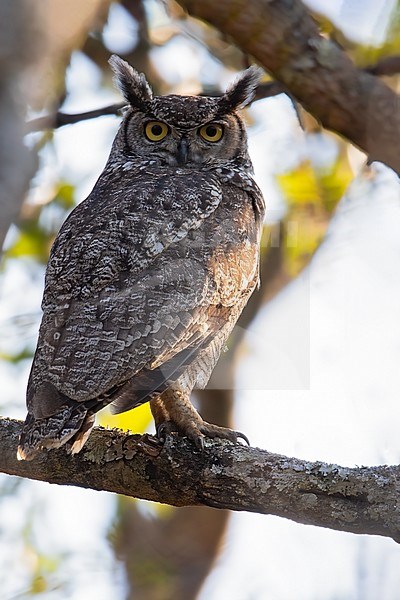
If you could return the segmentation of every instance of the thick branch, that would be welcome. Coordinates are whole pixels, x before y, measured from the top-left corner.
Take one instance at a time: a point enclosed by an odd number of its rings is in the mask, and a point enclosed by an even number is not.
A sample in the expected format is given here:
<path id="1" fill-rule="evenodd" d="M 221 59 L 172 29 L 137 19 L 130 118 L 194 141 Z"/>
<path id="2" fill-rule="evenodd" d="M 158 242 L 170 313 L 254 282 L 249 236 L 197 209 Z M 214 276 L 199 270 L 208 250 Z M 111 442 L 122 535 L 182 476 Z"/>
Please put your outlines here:
<path id="1" fill-rule="evenodd" d="M 333 42 L 319 35 L 318 27 L 300 0 L 221 0 L 178 0 L 181 5 L 188 10 L 191 15 L 204 19 L 232 38 L 243 51 L 253 56 L 302 103 L 307 110 L 320 120 L 323 126 L 343 135 L 366 152 L 371 160 L 380 160 L 400 173 L 400 155 L 397 142 L 400 138 L 400 97 L 380 80 L 369 73 L 357 69 L 345 52 Z"/>
<path id="2" fill-rule="evenodd" d="M 196 451 L 191 443 L 184 439 L 170 439 L 162 449 L 151 436 L 128 435 L 116 430 L 95 429 L 81 453 L 72 457 L 63 450 L 47 452 L 32 462 L 18 462 L 16 458 L 17 442 L 22 422 L 1 418 L 0 455 L 0 472 L 48 482 L 109 491 L 178 506 L 206 505 L 211 507 L 278 515 L 302 523 L 362 534 L 373 534 L 391 537 L 400 543 L 400 512 L 399 508 L 400 466 L 348 468 L 318 462 L 314 463 L 273 454 L 258 449 L 231 445 L 227 442 L 208 441 L 203 452 Z"/>

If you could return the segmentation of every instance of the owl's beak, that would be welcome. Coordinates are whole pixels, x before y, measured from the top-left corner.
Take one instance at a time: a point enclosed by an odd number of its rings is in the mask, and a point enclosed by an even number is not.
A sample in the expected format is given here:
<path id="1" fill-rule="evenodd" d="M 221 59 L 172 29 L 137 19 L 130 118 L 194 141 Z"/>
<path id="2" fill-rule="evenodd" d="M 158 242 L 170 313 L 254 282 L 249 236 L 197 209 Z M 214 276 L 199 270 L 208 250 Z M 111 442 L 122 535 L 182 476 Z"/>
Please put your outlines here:
<path id="1" fill-rule="evenodd" d="M 178 151 L 177 156 L 178 164 L 182 165 L 186 163 L 187 163 L 188 157 L 188 143 L 186 138 L 182 137 L 178 145 Z"/>

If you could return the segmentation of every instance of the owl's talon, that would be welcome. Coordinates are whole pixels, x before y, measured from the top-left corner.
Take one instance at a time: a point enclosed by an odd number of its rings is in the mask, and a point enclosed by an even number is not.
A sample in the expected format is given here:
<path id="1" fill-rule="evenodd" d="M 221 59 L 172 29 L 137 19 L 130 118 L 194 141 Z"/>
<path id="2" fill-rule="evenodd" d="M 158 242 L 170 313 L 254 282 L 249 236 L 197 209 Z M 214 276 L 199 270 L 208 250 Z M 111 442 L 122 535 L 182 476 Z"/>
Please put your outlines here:
<path id="1" fill-rule="evenodd" d="M 236 434 L 237 439 L 236 442 L 240 439 L 244 440 L 248 446 L 250 446 L 250 442 L 247 436 L 241 432 L 235 432 Z"/>
<path id="2" fill-rule="evenodd" d="M 224 439 L 228 440 L 237 445 L 239 439 L 243 439 L 250 447 L 250 443 L 246 435 L 240 432 L 223 427 L 221 427 L 204 422 L 199 428 L 205 437 Z"/>
<path id="3" fill-rule="evenodd" d="M 198 450 L 203 451 L 204 449 L 204 441 L 205 437 L 200 431 L 194 430 L 187 431 L 183 429 L 184 430 L 179 430 L 178 426 L 172 421 L 165 421 L 158 425 L 156 429 L 156 436 L 160 442 L 164 444 L 167 440 L 172 434 L 177 434 L 186 437 L 194 442 L 195 445 Z"/>
<path id="4" fill-rule="evenodd" d="M 171 421 L 165 421 L 161 423 L 156 427 L 156 436 L 160 441 L 161 442 L 165 443 L 166 439 L 173 433 L 176 433 L 176 428 L 175 424 Z"/>
<path id="5" fill-rule="evenodd" d="M 216 439 L 225 439 L 235 444 L 239 443 L 239 439 L 244 440 L 250 447 L 250 443 L 246 435 L 240 432 L 235 431 L 228 428 L 220 427 L 204 422 L 197 427 L 191 427 L 181 433 L 190 439 L 191 439 L 199 450 L 203 451 L 205 447 L 205 438 Z"/>
<path id="6" fill-rule="evenodd" d="M 199 436 L 194 436 L 191 438 L 195 444 L 198 450 L 203 451 L 204 451 L 205 443 L 204 445 L 205 436 L 201 434 L 197 435 Z M 191 437 L 189 436 L 188 436 L 189 438 Z"/>
<path id="7" fill-rule="evenodd" d="M 165 442 L 167 437 L 172 433 L 176 433 L 191 440 L 199 451 L 204 451 L 206 438 L 216 438 L 225 439 L 235 444 L 239 443 L 240 438 L 250 446 L 250 443 L 246 435 L 240 432 L 234 430 L 209 423 L 203 420 L 191 403 L 189 397 L 178 390 L 165 390 L 162 395 L 151 401 L 151 409 L 155 420 L 156 426 L 157 437 L 161 440 Z"/>

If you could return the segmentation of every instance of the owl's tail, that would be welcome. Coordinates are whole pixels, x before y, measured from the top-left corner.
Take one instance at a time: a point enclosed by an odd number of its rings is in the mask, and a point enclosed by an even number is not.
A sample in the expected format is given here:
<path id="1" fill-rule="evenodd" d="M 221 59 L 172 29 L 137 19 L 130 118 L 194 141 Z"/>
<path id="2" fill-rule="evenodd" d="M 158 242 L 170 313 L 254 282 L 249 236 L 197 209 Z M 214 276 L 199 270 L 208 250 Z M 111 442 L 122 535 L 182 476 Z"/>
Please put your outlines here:
<path id="1" fill-rule="evenodd" d="M 79 452 L 86 441 L 93 427 L 95 420 L 94 413 L 82 403 L 77 403 L 62 406 L 58 412 L 48 417 L 37 419 L 30 413 L 28 413 L 20 438 L 17 454 L 18 460 L 32 460 L 40 450 L 58 448 L 69 442 L 69 451 L 73 454 Z"/>

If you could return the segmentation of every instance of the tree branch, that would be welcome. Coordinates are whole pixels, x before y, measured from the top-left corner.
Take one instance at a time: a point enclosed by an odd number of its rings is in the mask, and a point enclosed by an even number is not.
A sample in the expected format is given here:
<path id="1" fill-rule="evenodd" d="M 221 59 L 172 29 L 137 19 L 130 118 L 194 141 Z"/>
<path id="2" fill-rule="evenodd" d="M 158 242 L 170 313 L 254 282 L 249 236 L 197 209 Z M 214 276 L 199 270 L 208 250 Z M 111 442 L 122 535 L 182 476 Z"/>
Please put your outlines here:
<path id="1" fill-rule="evenodd" d="M 400 466 L 388 466 L 348 468 L 318 462 L 314 463 L 220 441 L 207 441 L 204 452 L 197 452 L 191 443 L 183 438 L 170 438 L 163 447 L 151 436 L 128 435 L 116 430 L 95 429 L 81 453 L 75 456 L 69 456 L 64 449 L 48 452 L 31 462 L 16 461 L 16 449 L 22 422 L 0 418 L 0 472 L 47 482 L 108 491 L 178 506 L 206 505 L 211 507 L 276 515 L 299 522 L 353 533 L 382 535 L 400 542 L 400 515 L 399 504 L 400 482 Z"/>
<path id="2" fill-rule="evenodd" d="M 59 112 L 34 119 L 27 122 L 25 128 L 26 129 L 25 133 L 29 133 L 46 129 L 56 129 L 69 124 L 74 124 L 78 122 L 95 118 L 107 115 L 119 115 L 126 102 L 121 102 L 97 109 L 81 113 L 70 114 Z"/>
<path id="3" fill-rule="evenodd" d="M 112 115 L 120 115 L 123 107 L 126 106 L 126 102 L 122 102 L 103 107 L 94 110 L 81 113 L 70 114 L 61 112 L 50 114 L 28 121 L 25 126 L 25 134 L 48 129 L 56 129 L 66 125 L 73 124 L 86 120 L 97 118 L 101 116 Z M 272 97 L 286 92 L 283 86 L 279 82 L 271 81 L 262 83 L 256 88 L 255 101 L 269 97 Z M 220 90 L 212 90 L 207 92 L 206 96 L 218 96 L 221 94 Z"/>
<path id="4" fill-rule="evenodd" d="M 355 67 L 350 58 L 333 42 L 321 36 L 317 25 L 300 0 L 218 0 L 177 0 L 193 16 L 206 20 L 232 39 L 244 52 L 253 56 L 279 81 L 292 93 L 297 100 L 327 128 L 335 131 L 344 136 L 368 154 L 370 160 L 380 160 L 400 173 L 400 155 L 397 142 L 400 138 L 400 97 L 376 77 Z"/>
<path id="5" fill-rule="evenodd" d="M 382 76 L 389 76 L 396 75 L 400 73 L 400 55 L 392 55 L 381 59 L 374 64 L 364 67 L 364 70 L 368 72 L 373 75 Z"/>

